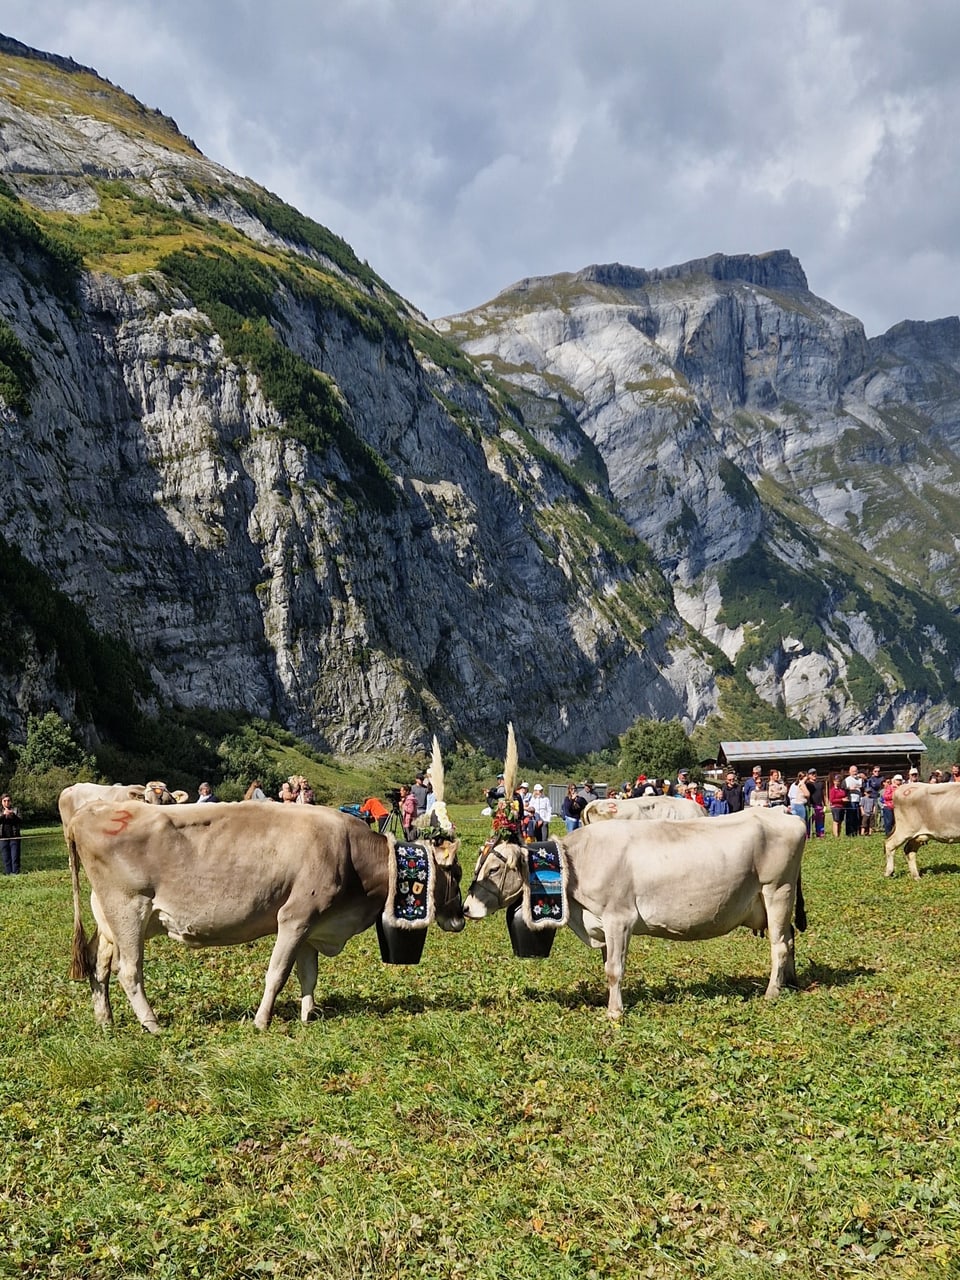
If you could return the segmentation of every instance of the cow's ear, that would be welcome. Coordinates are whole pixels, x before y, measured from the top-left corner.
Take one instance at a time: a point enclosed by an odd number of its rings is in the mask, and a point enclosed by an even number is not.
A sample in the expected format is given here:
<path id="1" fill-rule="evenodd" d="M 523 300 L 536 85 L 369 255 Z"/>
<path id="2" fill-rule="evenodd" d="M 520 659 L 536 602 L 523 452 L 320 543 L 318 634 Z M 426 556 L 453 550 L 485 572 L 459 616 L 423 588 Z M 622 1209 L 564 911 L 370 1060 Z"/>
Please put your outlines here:
<path id="1" fill-rule="evenodd" d="M 439 865 L 446 866 L 450 866 L 455 862 L 461 841 L 457 839 L 451 841 L 445 840 L 434 845 L 434 858 Z"/>

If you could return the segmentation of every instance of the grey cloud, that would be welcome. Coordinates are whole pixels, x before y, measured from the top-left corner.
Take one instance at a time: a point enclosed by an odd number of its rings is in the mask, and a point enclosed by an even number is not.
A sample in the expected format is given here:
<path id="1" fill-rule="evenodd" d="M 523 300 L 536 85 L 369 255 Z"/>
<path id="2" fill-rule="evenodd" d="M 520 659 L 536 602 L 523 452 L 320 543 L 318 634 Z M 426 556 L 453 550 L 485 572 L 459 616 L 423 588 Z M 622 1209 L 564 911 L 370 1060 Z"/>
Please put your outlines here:
<path id="1" fill-rule="evenodd" d="M 255 0 L 232 0 L 213 6 L 179 0 L 7 0 L 2 24 L 10 35 L 75 57 L 174 118 L 209 156 L 260 181 L 336 231 L 412 302 L 433 316 L 479 304 L 520 276 L 573 269 L 604 259 L 651 267 L 716 251 L 753 252 L 787 247 L 801 259 L 814 289 L 878 330 L 906 317 L 929 318 L 958 310 L 958 115 L 960 11 L 953 0 L 799 0 L 786 8 L 761 0 L 687 0 L 682 4 L 563 0 L 334 0 L 320 5 L 274 0 L 268 18 Z"/>

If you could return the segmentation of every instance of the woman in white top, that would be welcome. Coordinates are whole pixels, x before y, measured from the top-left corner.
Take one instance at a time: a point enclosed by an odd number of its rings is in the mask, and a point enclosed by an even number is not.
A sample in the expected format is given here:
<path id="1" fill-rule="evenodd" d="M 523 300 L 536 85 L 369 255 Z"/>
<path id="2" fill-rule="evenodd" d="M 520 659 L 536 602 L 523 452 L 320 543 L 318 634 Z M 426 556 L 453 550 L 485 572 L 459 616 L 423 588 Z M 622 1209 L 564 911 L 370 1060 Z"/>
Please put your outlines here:
<path id="1" fill-rule="evenodd" d="M 805 780 L 805 772 L 799 772 L 795 781 L 789 787 L 788 796 L 791 812 L 797 816 L 803 819 L 809 836 L 809 811 L 808 807 L 809 793 Z"/>
<path id="2" fill-rule="evenodd" d="M 541 783 L 535 783 L 532 800 L 530 804 L 536 816 L 535 837 L 537 841 L 546 840 L 549 836 L 549 824 L 552 818 L 552 807 Z"/>

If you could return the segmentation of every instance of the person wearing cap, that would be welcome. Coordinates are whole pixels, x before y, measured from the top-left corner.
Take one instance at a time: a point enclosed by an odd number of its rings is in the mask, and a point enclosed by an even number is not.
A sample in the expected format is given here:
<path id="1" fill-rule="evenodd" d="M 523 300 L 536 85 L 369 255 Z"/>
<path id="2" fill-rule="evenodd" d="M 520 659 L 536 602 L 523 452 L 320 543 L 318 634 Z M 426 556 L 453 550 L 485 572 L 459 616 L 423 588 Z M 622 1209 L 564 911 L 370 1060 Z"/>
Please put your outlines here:
<path id="1" fill-rule="evenodd" d="M 531 804 L 536 817 L 534 828 L 535 840 L 541 842 L 549 838 L 549 824 L 553 817 L 551 803 L 541 783 L 535 783 L 533 790 L 533 796 Z"/>
<path id="2" fill-rule="evenodd" d="M 416 803 L 418 816 L 426 811 L 428 794 L 424 781 L 424 777 L 422 772 L 418 772 L 415 776 L 413 784 L 410 787 L 410 793 L 413 797 Z"/>
<path id="3" fill-rule="evenodd" d="M 504 776 L 503 773 L 498 773 L 495 785 L 486 791 L 486 798 L 490 806 L 495 810 L 498 800 L 505 798 Z"/>

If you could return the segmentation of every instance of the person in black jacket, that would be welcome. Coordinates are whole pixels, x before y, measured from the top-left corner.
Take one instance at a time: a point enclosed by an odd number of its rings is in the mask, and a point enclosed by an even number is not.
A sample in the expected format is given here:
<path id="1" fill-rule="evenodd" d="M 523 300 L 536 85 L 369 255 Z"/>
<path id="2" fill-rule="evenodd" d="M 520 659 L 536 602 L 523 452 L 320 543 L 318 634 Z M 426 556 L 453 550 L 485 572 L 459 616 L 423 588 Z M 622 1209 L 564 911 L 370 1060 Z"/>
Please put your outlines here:
<path id="1" fill-rule="evenodd" d="M 727 772 L 724 785 L 720 790 L 722 799 L 727 803 L 729 813 L 739 812 L 743 810 L 745 805 L 744 789 L 737 776 L 732 770 Z"/>
<path id="2" fill-rule="evenodd" d="M 19 874 L 21 869 L 20 860 L 21 829 L 22 823 L 19 812 L 13 807 L 11 797 L 5 793 L 0 799 L 0 854 L 2 858 L 4 874 Z"/>
<path id="3" fill-rule="evenodd" d="M 806 782 L 811 810 L 813 834 L 817 838 L 823 838 L 825 834 L 825 788 L 826 778 L 819 778 L 816 768 L 810 768 L 807 773 Z"/>

